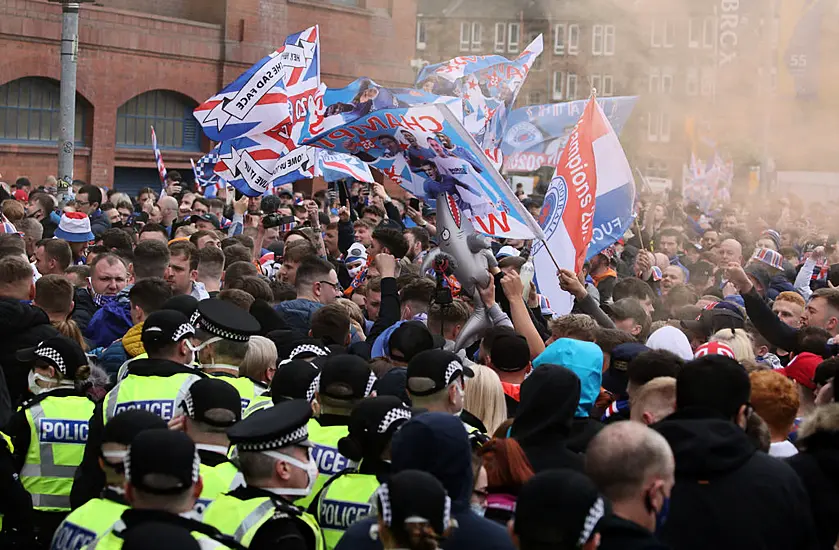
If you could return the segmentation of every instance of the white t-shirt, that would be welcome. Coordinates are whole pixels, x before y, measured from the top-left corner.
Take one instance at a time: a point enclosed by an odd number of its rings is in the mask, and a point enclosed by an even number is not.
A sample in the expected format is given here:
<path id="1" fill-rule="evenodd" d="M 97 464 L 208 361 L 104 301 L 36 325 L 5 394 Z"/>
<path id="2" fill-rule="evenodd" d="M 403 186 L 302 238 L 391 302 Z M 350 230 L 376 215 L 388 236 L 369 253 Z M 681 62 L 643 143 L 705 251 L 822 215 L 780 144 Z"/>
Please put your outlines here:
<path id="1" fill-rule="evenodd" d="M 798 451 L 794 444 L 789 441 L 785 440 L 780 442 L 775 442 L 770 444 L 769 455 L 778 458 L 786 458 L 798 454 Z"/>

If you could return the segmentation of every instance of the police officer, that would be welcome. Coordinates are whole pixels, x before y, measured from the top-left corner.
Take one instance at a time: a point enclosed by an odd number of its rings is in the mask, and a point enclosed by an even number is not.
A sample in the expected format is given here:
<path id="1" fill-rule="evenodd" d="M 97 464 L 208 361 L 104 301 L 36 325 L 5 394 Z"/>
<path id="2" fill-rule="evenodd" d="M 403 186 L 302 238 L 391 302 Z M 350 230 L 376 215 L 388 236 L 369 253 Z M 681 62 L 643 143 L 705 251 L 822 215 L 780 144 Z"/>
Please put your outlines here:
<path id="1" fill-rule="evenodd" d="M 258 410 L 269 407 L 276 403 L 296 399 L 305 399 L 314 405 L 314 397 L 317 389 L 315 380 L 321 371 L 316 365 L 303 359 L 287 360 L 280 361 L 276 372 L 271 381 L 270 387 L 271 401 L 260 401 L 251 405 L 245 413 L 246 417 Z M 313 405 L 313 414 L 317 414 L 317 409 Z"/>
<path id="2" fill-rule="evenodd" d="M 196 328 L 196 340 L 200 343 L 196 349 L 199 353 L 199 358 L 203 372 L 224 380 L 236 388 L 241 398 L 241 408 L 243 413 L 253 403 L 260 401 L 270 402 L 270 398 L 262 394 L 267 393 L 268 387 L 261 383 L 239 375 L 239 366 L 247 353 L 250 336 L 258 334 L 261 328 L 259 322 L 248 312 L 230 303 L 216 299 L 207 299 L 199 302 L 197 311 L 193 317 L 193 323 Z"/>
<path id="3" fill-rule="evenodd" d="M 352 409 L 363 399 L 369 396 L 373 390 L 376 379 L 367 362 L 358 356 L 348 355 L 335 355 L 327 359 L 317 380 L 317 388 L 315 398 L 320 414 L 308 422 L 309 437 L 313 444 L 313 454 L 320 473 L 312 494 L 296 502 L 301 506 L 308 506 L 329 478 L 354 464 L 338 451 L 338 441 L 348 435 L 348 425 Z"/>
<path id="4" fill-rule="evenodd" d="M 359 463 L 358 468 L 348 468 L 329 479 L 310 506 L 310 512 L 315 513 L 324 534 L 327 550 L 333 550 L 348 527 L 357 520 L 369 516 L 371 499 L 380 484 L 386 482 L 390 473 L 390 440 L 395 431 L 412 416 L 411 411 L 395 396 L 380 396 L 363 400 L 352 411 L 349 421 L 349 435 L 338 441 L 338 447 L 342 455 Z"/>
<path id="5" fill-rule="evenodd" d="M 14 448 L 12 441 L 6 434 L 0 432 L 0 496 L 0 548 L 32 548 L 34 544 L 32 503 L 30 494 L 24 489 L 19 477 L 13 454 Z"/>
<path id="6" fill-rule="evenodd" d="M 109 391 L 102 403 L 97 404 L 95 414 L 91 417 L 89 443 L 85 450 L 85 456 L 71 494 L 71 503 L 75 509 L 87 501 L 98 496 L 105 484 L 104 475 L 98 463 L 102 427 L 122 411 L 133 409 L 142 409 L 153 413 L 167 421 L 171 420 L 188 392 L 189 386 L 206 375 L 191 367 L 194 355 L 189 339 L 196 331 L 183 313 L 172 310 L 160 310 L 149 315 L 144 322 L 141 339 L 149 358 L 135 360 L 130 363 L 128 375 Z"/>
<path id="7" fill-rule="evenodd" d="M 89 376 L 91 370 L 84 352 L 77 342 L 62 336 L 55 336 L 41 342 L 38 346 L 20 351 L 17 357 L 19 361 L 33 365 L 29 377 L 29 389 L 35 396 L 24 402 L 5 429 L 13 441 L 15 465 L 24 488 L 31 494 L 34 513 L 35 535 L 39 546 L 45 548 L 49 546 L 54 531 L 70 510 L 70 493 L 75 472 L 81 462 L 88 435 L 89 421 L 94 409 L 94 403 L 84 395 L 82 385 Z"/>
<path id="8" fill-rule="evenodd" d="M 125 469 L 125 498 L 131 507 L 123 512 L 116 523 L 87 546 L 89 550 L 117 550 L 122 548 L 124 539 L 138 529 L 148 529 L 156 523 L 163 523 L 186 529 L 204 546 L 211 547 L 240 549 L 244 548 L 231 537 L 223 535 L 216 529 L 197 520 L 185 517 L 193 508 L 201 491 L 200 461 L 194 443 L 181 431 L 153 429 L 141 432 L 132 441 L 124 461 Z"/>
<path id="9" fill-rule="evenodd" d="M 119 519 L 124 510 L 128 508 L 124 488 L 125 478 L 124 459 L 133 440 L 142 431 L 154 429 L 167 429 L 167 424 L 158 416 L 145 410 L 131 409 L 118 414 L 104 427 L 100 449 L 99 462 L 105 474 L 107 484 L 100 497 L 89 501 L 69 514 L 56 531 L 52 541 L 51 550 L 79 550 L 109 530 Z"/>
<path id="10" fill-rule="evenodd" d="M 216 499 L 205 512 L 204 521 L 225 533 L 235 536 L 237 540 L 252 550 L 280 548 L 284 550 L 323 550 L 323 539 L 319 526 L 313 517 L 292 503 L 292 499 L 309 494 L 317 478 L 317 468 L 312 457 L 311 444 L 308 439 L 307 423 L 311 415 L 311 406 L 304 400 L 291 400 L 256 412 L 228 430 L 228 437 L 237 450 L 246 485 Z"/>
<path id="11" fill-rule="evenodd" d="M 201 518 L 206 507 L 221 494 L 226 493 L 244 484 L 244 479 L 235 464 L 228 459 L 229 441 L 225 431 L 241 419 L 241 403 L 239 394 L 236 389 L 222 379 L 206 378 L 193 383 L 182 406 L 185 415 L 174 418 L 169 427 L 179 424 L 196 445 L 201 462 L 201 474 L 203 481 L 203 488 L 196 507 L 197 517 Z"/>

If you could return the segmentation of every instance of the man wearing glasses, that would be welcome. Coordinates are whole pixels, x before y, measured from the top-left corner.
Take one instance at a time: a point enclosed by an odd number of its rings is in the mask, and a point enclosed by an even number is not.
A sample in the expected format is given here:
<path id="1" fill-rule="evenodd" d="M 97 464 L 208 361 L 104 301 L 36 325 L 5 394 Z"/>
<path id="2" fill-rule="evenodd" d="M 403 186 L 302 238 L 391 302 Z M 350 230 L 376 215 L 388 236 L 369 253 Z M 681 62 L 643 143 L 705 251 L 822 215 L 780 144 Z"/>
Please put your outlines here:
<path id="1" fill-rule="evenodd" d="M 313 313 L 322 307 L 333 302 L 342 295 L 343 290 L 340 284 L 335 270 L 331 263 L 318 257 L 310 257 L 303 260 L 297 270 L 295 285 L 297 292 L 297 299 L 280 303 L 276 308 L 281 313 L 292 328 L 299 330 L 304 334 L 308 334 L 311 324 L 311 317 Z"/>
<path id="2" fill-rule="evenodd" d="M 99 208 L 102 202 L 102 192 L 98 187 L 91 185 L 83 185 L 79 190 L 76 196 L 75 202 L 77 211 L 87 214 L 90 218 L 91 230 L 96 237 L 98 237 L 111 227 L 111 223 Z"/>

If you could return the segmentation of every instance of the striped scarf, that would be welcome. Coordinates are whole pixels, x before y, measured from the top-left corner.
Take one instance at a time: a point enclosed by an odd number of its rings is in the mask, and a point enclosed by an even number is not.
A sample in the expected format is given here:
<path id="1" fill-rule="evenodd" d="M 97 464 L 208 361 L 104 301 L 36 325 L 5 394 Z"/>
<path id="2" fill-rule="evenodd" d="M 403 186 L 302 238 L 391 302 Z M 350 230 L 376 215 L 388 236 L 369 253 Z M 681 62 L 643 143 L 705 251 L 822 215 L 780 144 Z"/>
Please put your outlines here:
<path id="1" fill-rule="evenodd" d="M 353 280 L 350 284 L 349 287 L 344 290 L 344 296 L 348 298 L 365 282 L 368 273 L 369 267 L 372 261 L 372 258 L 368 257 L 366 266 L 357 273 Z"/>

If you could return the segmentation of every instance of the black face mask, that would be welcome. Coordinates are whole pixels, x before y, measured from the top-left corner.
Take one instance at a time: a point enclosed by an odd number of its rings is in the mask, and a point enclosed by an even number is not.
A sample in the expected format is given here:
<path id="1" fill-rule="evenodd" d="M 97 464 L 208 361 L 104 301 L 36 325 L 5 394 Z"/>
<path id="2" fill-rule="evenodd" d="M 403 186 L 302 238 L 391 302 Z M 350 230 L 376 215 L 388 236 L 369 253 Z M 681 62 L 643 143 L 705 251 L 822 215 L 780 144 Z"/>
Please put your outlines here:
<path id="1" fill-rule="evenodd" d="M 113 222 L 111 225 L 112 228 L 122 228 L 124 227 L 124 223 L 121 221 L 116 221 L 118 222 Z"/>

